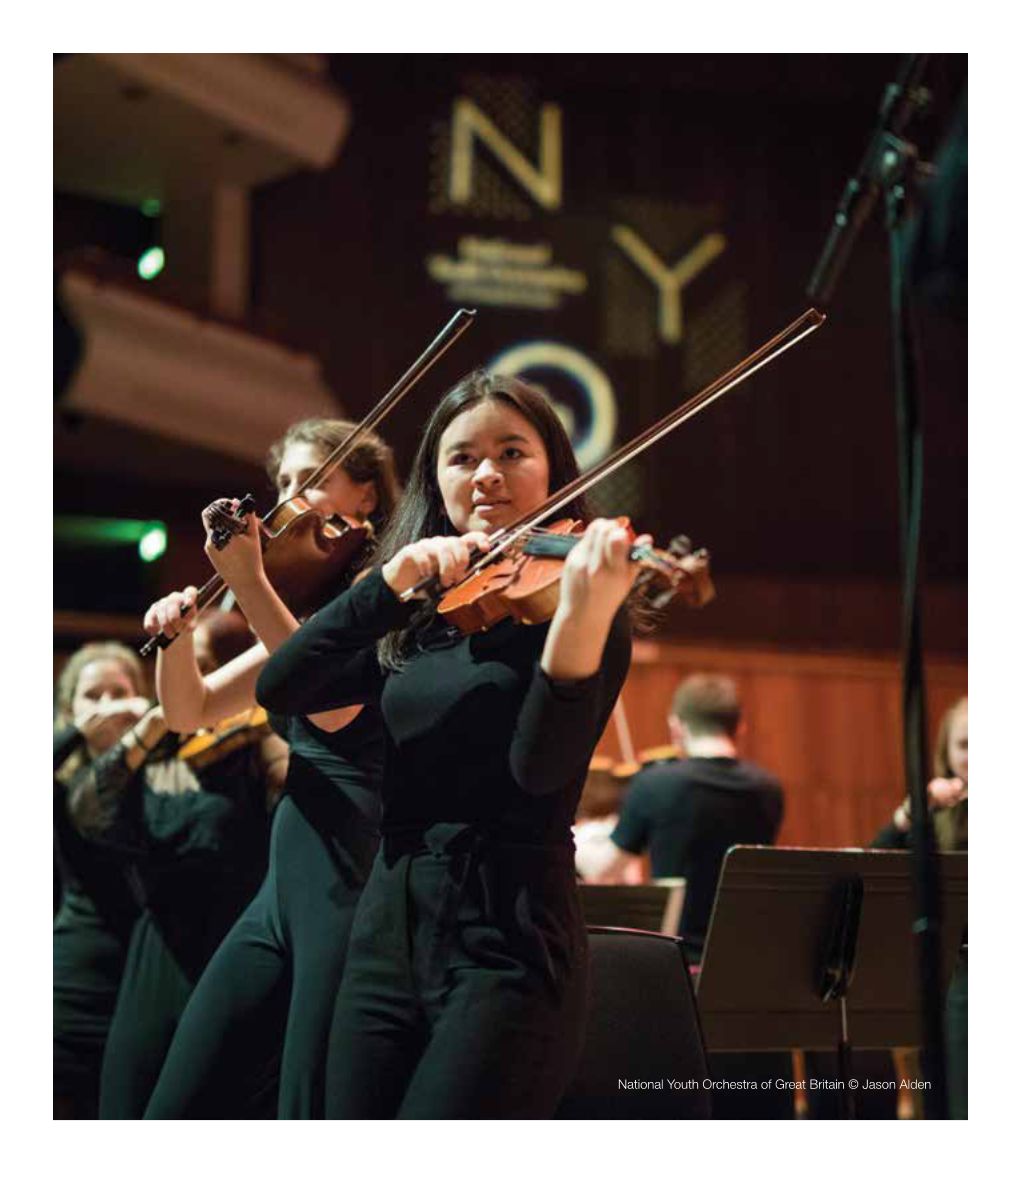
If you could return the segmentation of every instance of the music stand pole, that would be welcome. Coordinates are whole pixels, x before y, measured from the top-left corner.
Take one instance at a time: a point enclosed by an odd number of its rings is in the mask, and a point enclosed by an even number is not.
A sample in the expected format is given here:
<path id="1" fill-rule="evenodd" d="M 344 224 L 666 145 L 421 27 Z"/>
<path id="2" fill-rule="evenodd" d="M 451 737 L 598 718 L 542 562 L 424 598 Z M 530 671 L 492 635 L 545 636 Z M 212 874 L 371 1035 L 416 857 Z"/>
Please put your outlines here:
<path id="1" fill-rule="evenodd" d="M 852 1049 L 849 1041 L 846 994 L 840 998 L 841 1020 L 841 1037 L 837 1049 L 837 1057 L 839 1077 L 844 1087 L 841 1098 L 842 1118 L 847 1119 L 856 1119 L 857 1115 L 855 1096 L 855 1092 L 850 1089 L 848 1083 L 852 1076 Z"/>
<path id="2" fill-rule="evenodd" d="M 852 1077 L 852 1050 L 849 1039 L 849 1026 L 847 1010 L 847 997 L 854 975 L 864 895 L 864 884 L 860 873 L 851 873 L 835 883 L 830 908 L 828 931 L 822 932 L 822 943 L 818 951 L 818 995 L 823 1003 L 840 1002 L 840 1035 L 836 1050 L 838 1073 L 842 1086 L 841 1117 L 853 1120 L 857 1115 L 856 1101 L 849 1083 Z"/>

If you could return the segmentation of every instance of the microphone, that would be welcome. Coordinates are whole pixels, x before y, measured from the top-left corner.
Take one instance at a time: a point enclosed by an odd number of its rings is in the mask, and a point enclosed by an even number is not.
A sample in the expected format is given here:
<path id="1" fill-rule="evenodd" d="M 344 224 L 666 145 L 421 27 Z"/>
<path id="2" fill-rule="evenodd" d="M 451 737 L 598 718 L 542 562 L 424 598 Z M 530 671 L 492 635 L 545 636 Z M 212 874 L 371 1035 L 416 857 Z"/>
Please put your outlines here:
<path id="1" fill-rule="evenodd" d="M 917 108 L 927 100 L 927 93 L 919 86 L 930 55 L 905 55 L 897 80 L 887 87 L 880 111 L 879 122 L 857 170 L 847 183 L 821 256 L 808 286 L 807 295 L 813 305 L 826 309 L 861 228 L 870 215 L 887 173 L 887 154 L 892 153 L 894 160 L 899 157 L 895 140 L 905 128 Z"/>

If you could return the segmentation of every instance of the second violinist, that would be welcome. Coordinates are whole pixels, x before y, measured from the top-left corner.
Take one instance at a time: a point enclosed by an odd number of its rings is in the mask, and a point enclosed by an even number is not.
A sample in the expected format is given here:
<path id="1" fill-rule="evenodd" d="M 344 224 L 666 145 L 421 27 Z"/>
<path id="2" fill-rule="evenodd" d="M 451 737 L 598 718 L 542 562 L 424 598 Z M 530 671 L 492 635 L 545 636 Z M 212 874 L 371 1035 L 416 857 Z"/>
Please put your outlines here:
<path id="1" fill-rule="evenodd" d="M 274 816 L 268 875 L 258 894 L 224 941 L 200 981 L 184 1015 L 146 1114 L 150 1118 L 212 1117 L 222 1111 L 222 1088 L 237 1077 L 230 1069 L 250 1055 L 252 1043 L 262 1044 L 268 1054 L 282 1046 L 278 1115 L 287 1118 L 321 1117 L 327 1035 L 355 906 L 378 842 L 379 786 L 383 753 L 381 729 L 375 709 L 354 707 L 311 715 L 270 716 L 271 724 L 291 747 L 283 797 Z M 255 518 L 251 516 L 247 533 L 235 535 L 222 550 L 207 542 L 207 554 L 234 594 L 261 643 L 215 674 L 203 679 L 196 665 L 191 638 L 195 613 L 181 617 L 182 606 L 195 600 L 193 587 L 153 604 L 146 616 L 146 630 L 178 637 L 159 656 L 157 687 L 168 721 L 175 730 L 193 732 L 253 706 L 256 679 L 269 657 L 300 625 L 265 577 Z M 302 494 L 323 517 L 338 514 L 382 525 L 393 510 L 398 491 L 390 449 L 376 436 L 368 433 L 320 486 Z M 289 498 L 347 436 L 354 424 L 333 420 L 308 420 L 294 426 L 269 452 L 268 469 L 281 501 Z M 211 539 L 214 518 L 207 510 L 204 518 Z"/>
<path id="2" fill-rule="evenodd" d="M 452 389 L 430 417 L 401 506 L 383 537 L 372 573 L 313 617 L 272 656 L 259 680 L 258 698 L 270 711 L 307 712 L 374 703 L 382 713 L 387 748 L 383 789 L 383 841 L 358 909 L 330 1042 L 327 1116 L 341 1118 L 551 1117 L 576 1068 L 586 1019 L 587 939 L 574 876 L 571 825 L 592 752 L 612 709 L 631 659 L 627 599 L 637 572 L 628 560 L 631 538 L 615 521 L 593 520 L 581 498 L 563 509 L 587 528 L 563 565 L 559 605 L 550 623 L 526 627 L 506 620 L 470 637 L 438 619 L 432 606 L 400 597 L 433 574 L 447 587 L 465 575 L 471 544 L 486 550 L 490 534 L 535 509 L 579 474 L 569 440 L 548 399 L 524 382 L 476 371 Z"/>

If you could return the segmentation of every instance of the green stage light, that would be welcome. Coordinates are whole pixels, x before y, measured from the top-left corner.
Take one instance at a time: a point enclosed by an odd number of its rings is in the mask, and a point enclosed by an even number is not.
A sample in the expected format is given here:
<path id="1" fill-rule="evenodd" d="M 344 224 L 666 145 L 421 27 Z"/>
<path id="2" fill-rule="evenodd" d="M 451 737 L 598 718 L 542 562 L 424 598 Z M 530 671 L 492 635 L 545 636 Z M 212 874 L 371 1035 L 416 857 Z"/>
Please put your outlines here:
<path id="1" fill-rule="evenodd" d="M 158 198 L 145 198 L 141 204 L 141 212 L 144 216 L 152 218 L 158 217 L 161 213 L 162 209 L 161 203 Z"/>
<path id="2" fill-rule="evenodd" d="M 138 275 L 145 280 L 151 280 L 163 270 L 165 263 L 165 255 L 162 247 L 153 247 L 146 251 L 138 260 L 137 269 Z"/>
<path id="3" fill-rule="evenodd" d="M 157 559 L 165 552 L 167 544 L 167 533 L 165 527 L 160 523 L 149 523 L 146 531 L 139 540 L 138 548 L 141 558 L 146 562 L 151 562 Z"/>
<path id="4" fill-rule="evenodd" d="M 158 553 L 162 553 L 166 546 L 167 532 L 165 522 L 61 515 L 54 518 L 54 538 L 57 545 L 74 548 L 107 548 L 136 545 L 141 552 L 141 543 L 150 535 L 158 535 L 163 540 Z M 155 546 L 155 540 L 146 544 L 147 550 Z"/>

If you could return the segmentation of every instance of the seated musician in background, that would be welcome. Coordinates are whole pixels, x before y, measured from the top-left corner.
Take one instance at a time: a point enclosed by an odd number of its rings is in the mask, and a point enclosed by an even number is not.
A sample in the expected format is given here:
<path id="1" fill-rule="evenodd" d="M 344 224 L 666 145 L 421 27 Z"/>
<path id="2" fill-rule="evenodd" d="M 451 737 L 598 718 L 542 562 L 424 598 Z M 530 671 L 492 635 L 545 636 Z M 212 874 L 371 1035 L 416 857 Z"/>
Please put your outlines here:
<path id="1" fill-rule="evenodd" d="M 928 804 L 938 848 L 943 851 L 965 851 L 967 847 L 968 775 L 968 699 L 962 696 L 942 716 L 933 764 L 934 777 L 927 785 Z M 909 795 L 896 809 L 891 820 L 876 836 L 871 844 L 872 848 L 889 849 L 905 849 L 909 847 L 911 820 Z"/>
<path id="2" fill-rule="evenodd" d="M 57 681 L 54 728 L 54 852 L 63 891 L 53 930 L 53 1082 L 54 1118 L 90 1119 L 98 1114 L 100 1068 L 133 928 L 140 910 L 120 867 L 77 833 L 68 814 L 69 787 L 73 779 L 112 746 L 149 711 L 144 668 L 135 653 L 115 641 L 88 643 L 70 656 Z"/>
<path id="3" fill-rule="evenodd" d="M 700 962 L 725 853 L 732 844 L 773 844 L 783 817 L 783 791 L 772 774 L 738 758 L 738 742 L 742 731 L 740 702 L 734 680 L 717 674 L 695 674 L 682 681 L 676 690 L 668 720 L 671 737 L 679 754 L 647 764 L 632 780 L 611 839 L 618 850 L 616 860 L 598 882 L 631 882 L 642 851 L 650 850 L 652 879 L 683 877 L 687 881 L 679 930 L 689 962 Z M 709 1063 L 713 1077 L 723 1085 L 751 1081 L 762 1087 L 746 1091 L 742 1088 L 719 1088 L 713 1092 L 713 1117 L 721 1119 L 789 1119 L 794 1117 L 793 1091 L 774 1087 L 775 1079 L 791 1080 L 792 1068 L 789 1053 L 712 1053 Z"/>
<path id="4" fill-rule="evenodd" d="M 934 777 L 926 786 L 936 848 L 943 852 L 966 851 L 968 846 L 968 700 L 965 696 L 955 701 L 942 716 L 933 762 Z M 968 1038 L 967 935 L 946 995 L 946 1067 L 950 1118 L 966 1120 L 968 1113 Z M 873 839 L 871 848 L 910 849 L 910 800 L 908 796 L 897 808 L 892 819 Z"/>
<path id="5" fill-rule="evenodd" d="M 732 844 L 773 844 L 783 816 L 783 792 L 777 780 L 765 770 L 738 758 L 738 742 L 741 732 L 741 710 L 735 683 L 726 676 L 696 673 L 677 687 L 668 721 L 671 737 L 682 758 L 667 758 L 647 766 L 633 778 L 611 838 L 618 855 L 596 881 L 602 883 L 633 883 L 642 852 L 650 850 L 652 879 L 683 877 L 687 882 L 680 932 L 694 955 L 700 954 L 707 932 L 717 883 L 726 851 Z"/>
<path id="6" fill-rule="evenodd" d="M 590 762 L 588 776 L 577 808 L 575 824 L 572 828 L 575 846 L 575 867 L 579 878 L 586 882 L 598 882 L 600 877 L 619 855 L 619 849 L 610 839 L 617 825 L 622 801 L 630 776 L 640 768 L 637 764 L 614 764 L 610 757 L 594 756 Z M 635 860 L 627 869 L 629 885 L 643 882 L 644 875 L 640 860 Z"/>

